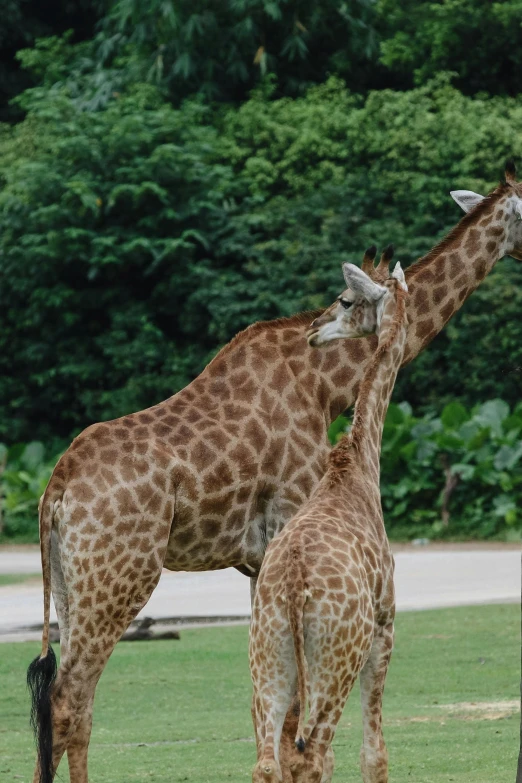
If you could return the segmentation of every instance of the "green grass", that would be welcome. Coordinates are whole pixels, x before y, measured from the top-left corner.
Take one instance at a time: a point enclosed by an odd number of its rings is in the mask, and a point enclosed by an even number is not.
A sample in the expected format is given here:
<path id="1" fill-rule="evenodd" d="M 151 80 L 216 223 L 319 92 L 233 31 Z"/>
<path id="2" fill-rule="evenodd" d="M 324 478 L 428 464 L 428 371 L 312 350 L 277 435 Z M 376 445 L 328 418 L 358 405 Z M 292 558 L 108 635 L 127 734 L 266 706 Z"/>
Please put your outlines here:
<path id="1" fill-rule="evenodd" d="M 32 582 L 36 580 L 41 581 L 42 578 L 40 573 L 36 573 L 34 574 L 0 574 L 0 587 L 14 584 L 18 584 L 26 582 Z"/>
<path id="2" fill-rule="evenodd" d="M 118 645 L 98 686 L 90 754 L 90 778 L 97 783 L 174 783 L 178 781 L 213 783 L 248 781 L 256 753 L 250 716 L 250 684 L 247 660 L 247 627 L 183 631 L 181 641 L 145 642 Z M 451 706 L 472 702 L 493 702 L 517 700 L 519 692 L 519 608 L 515 606 L 491 606 L 399 614 L 396 625 L 396 643 L 385 694 L 384 730 L 390 756 L 390 783 L 502 783 L 514 779 L 518 746 L 519 716 L 504 707 L 489 713 Z M 26 664 L 38 653 L 38 643 L 0 644 L 0 780 L 31 781 L 33 748 L 28 726 L 28 700 L 24 685 Z M 358 760 L 361 732 L 358 690 L 354 690 L 341 721 L 334 744 L 337 760 L 334 781 L 359 780 Z M 65 765 L 60 767 L 60 780 L 68 780 Z"/>

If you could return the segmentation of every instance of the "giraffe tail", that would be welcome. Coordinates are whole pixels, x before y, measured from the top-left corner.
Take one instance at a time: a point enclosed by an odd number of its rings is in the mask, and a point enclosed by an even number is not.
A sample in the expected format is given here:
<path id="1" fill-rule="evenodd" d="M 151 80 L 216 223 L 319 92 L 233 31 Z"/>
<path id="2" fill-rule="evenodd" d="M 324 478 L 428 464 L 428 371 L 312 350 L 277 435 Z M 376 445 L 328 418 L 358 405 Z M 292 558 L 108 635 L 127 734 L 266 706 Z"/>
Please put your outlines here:
<path id="1" fill-rule="evenodd" d="M 39 511 L 40 542 L 44 592 L 44 619 L 41 654 L 32 661 L 27 672 L 27 682 L 31 698 L 31 723 L 37 743 L 40 783 L 52 783 L 54 775 L 52 756 L 53 745 L 51 703 L 51 689 L 57 673 L 56 656 L 49 642 L 50 601 L 51 591 L 50 559 L 51 533 L 53 518 L 53 504 L 47 497 L 47 491 L 40 504 Z"/>
<path id="2" fill-rule="evenodd" d="M 302 753 L 305 749 L 304 726 L 304 719 L 306 711 L 307 693 L 307 665 L 305 656 L 304 639 L 303 612 L 306 599 L 306 591 L 303 573 L 302 560 L 302 555 L 298 547 L 293 547 L 290 552 L 289 565 L 287 573 L 287 601 L 288 615 L 293 639 L 297 668 L 297 675 L 299 706 L 299 714 L 297 732 L 295 740 L 295 746 Z"/>

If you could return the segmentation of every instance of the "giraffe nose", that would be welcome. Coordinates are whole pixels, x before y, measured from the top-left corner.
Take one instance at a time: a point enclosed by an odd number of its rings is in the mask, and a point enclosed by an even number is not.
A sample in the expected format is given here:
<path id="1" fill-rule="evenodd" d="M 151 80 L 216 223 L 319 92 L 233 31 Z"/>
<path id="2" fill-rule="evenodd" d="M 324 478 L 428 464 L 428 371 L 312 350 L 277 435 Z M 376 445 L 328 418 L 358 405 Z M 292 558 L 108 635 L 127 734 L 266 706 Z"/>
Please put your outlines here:
<path id="1" fill-rule="evenodd" d="M 326 323 L 332 320 L 329 311 L 323 313 L 316 318 L 310 325 L 308 329 L 308 333 L 318 329 Z"/>

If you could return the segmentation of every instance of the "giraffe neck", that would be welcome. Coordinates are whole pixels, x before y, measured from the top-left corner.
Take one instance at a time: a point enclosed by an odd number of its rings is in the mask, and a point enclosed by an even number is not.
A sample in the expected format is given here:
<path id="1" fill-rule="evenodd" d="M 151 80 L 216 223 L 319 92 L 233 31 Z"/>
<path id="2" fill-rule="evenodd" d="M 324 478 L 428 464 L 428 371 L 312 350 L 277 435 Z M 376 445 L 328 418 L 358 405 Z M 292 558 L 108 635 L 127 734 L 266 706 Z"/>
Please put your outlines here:
<path id="1" fill-rule="evenodd" d="M 448 235 L 426 255 L 406 270 L 406 279 L 409 291 L 407 309 L 410 325 L 407 332 L 403 364 L 410 362 L 428 345 L 492 269 L 496 262 L 506 254 L 508 236 L 515 218 L 507 203 L 512 191 L 502 184 L 466 215 Z M 339 346 L 333 343 L 320 351 L 324 353 L 339 351 L 341 371 L 338 366 L 325 370 L 324 379 L 328 387 L 328 405 L 325 413 L 328 424 L 354 403 L 366 364 L 377 347 L 375 335 L 364 339 L 339 341 Z"/>
<path id="2" fill-rule="evenodd" d="M 335 418 L 354 403 L 367 366 L 377 346 L 377 337 L 337 341 L 320 349 L 309 348 L 306 339 L 307 329 L 319 312 L 309 312 L 286 318 L 255 324 L 239 334 L 221 351 L 196 380 L 167 403 L 198 400 L 207 410 L 232 401 L 253 405 L 257 389 L 266 386 L 265 396 L 275 394 L 279 399 L 286 398 L 290 414 L 298 417 L 300 430 L 310 429 L 308 417 L 311 410 L 322 418 L 324 428 L 328 427 Z M 410 293 L 407 306 L 410 324 L 407 333 L 403 363 L 410 361 L 429 343 L 504 254 L 510 224 L 505 204 L 510 194 L 501 186 L 462 219 L 443 241 L 405 272 Z M 324 436 L 313 426 L 313 436 L 320 439 Z"/>
<path id="3" fill-rule="evenodd" d="M 381 325 L 377 350 L 366 368 L 355 407 L 353 425 L 349 434 L 345 435 L 331 452 L 328 473 L 350 475 L 345 469 L 355 461 L 362 465 L 366 474 L 370 476 L 377 487 L 379 483 L 381 441 L 386 414 L 398 371 L 401 365 L 405 348 L 408 321 L 406 307 L 407 295 L 398 285 L 396 290 L 387 295 Z"/>
<path id="4" fill-rule="evenodd" d="M 506 203 L 511 194 L 507 186 L 501 185 L 461 220 L 453 230 L 425 256 L 406 270 L 406 278 L 410 294 L 408 309 L 411 326 L 408 332 L 404 363 L 411 361 L 439 332 L 491 270 L 497 261 L 505 255 L 508 233 L 515 218 L 511 216 Z"/>

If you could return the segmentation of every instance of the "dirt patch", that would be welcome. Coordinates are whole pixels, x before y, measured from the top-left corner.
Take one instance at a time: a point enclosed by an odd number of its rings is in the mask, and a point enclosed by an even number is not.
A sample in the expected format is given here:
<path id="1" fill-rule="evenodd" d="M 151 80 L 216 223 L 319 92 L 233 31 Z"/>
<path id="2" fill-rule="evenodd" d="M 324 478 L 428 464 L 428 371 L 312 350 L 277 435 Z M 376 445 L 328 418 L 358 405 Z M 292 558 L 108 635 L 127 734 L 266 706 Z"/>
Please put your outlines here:
<path id="1" fill-rule="evenodd" d="M 495 702 L 466 702 L 436 705 L 429 705 L 436 711 L 430 715 L 418 716 L 410 716 L 388 721 L 392 725 L 402 725 L 416 723 L 436 723 L 443 726 L 448 719 L 470 721 L 498 720 L 513 717 L 520 709 L 520 702 L 515 699 Z"/>
<path id="2" fill-rule="evenodd" d="M 434 634 L 431 634 L 427 635 L 423 635 L 413 638 L 418 638 L 432 640 L 434 639 L 439 640 L 449 640 L 455 637 L 452 636 L 454 635 Z"/>
<path id="3" fill-rule="evenodd" d="M 495 702 L 465 702 L 449 704 L 436 705 L 436 709 L 442 710 L 450 716 L 470 720 L 495 720 L 512 716 L 520 710 L 520 701 L 515 699 Z"/>

